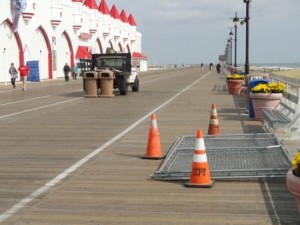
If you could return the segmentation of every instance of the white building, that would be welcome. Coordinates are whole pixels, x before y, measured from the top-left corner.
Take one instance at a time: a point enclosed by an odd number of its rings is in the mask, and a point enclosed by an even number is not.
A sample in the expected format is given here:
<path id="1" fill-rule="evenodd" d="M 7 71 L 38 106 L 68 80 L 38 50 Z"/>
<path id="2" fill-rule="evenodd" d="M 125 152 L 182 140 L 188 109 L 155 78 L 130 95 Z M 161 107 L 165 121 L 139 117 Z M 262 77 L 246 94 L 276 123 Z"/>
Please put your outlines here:
<path id="1" fill-rule="evenodd" d="M 136 30 L 136 23 L 131 13 L 128 17 L 123 9 L 120 15 L 117 8 L 114 4 L 109 11 L 106 0 L 102 0 L 99 6 L 94 0 L 3 0 L 0 3 L 0 82 L 8 82 L 10 78 L 8 71 L 11 62 L 14 62 L 17 68 L 22 62 L 37 62 L 40 79 L 55 79 L 64 75 L 62 69 L 65 63 L 67 63 L 72 66 L 82 58 L 89 58 L 92 53 L 105 53 L 108 48 L 118 52 L 122 52 L 131 53 L 135 63 L 140 66 L 140 71 L 147 71 L 147 59 L 142 53 L 142 35 Z M 15 12 L 11 2 L 15 1 L 25 3 L 27 7 L 23 10 L 18 22 L 14 21 Z"/>

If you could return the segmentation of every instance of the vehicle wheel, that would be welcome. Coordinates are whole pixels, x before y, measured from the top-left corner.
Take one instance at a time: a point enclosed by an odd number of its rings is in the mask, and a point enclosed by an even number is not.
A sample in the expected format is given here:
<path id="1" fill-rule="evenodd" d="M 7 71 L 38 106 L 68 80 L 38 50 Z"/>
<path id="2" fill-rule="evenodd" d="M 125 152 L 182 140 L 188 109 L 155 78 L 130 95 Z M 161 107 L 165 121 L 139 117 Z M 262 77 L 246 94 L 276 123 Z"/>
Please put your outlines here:
<path id="1" fill-rule="evenodd" d="M 139 81 L 138 77 L 136 77 L 134 83 L 134 85 L 132 87 L 132 91 L 134 92 L 138 92 L 139 90 Z"/>

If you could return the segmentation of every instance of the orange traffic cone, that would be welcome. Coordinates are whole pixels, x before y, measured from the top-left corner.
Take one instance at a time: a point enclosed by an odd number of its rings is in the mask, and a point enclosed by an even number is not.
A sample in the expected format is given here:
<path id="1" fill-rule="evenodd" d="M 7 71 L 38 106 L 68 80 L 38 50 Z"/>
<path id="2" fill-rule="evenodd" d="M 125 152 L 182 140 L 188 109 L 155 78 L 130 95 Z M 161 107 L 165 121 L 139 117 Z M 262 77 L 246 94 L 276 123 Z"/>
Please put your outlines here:
<path id="1" fill-rule="evenodd" d="M 157 129 L 158 129 L 157 123 L 156 116 L 157 115 L 153 114 L 151 116 L 151 125 Z"/>
<path id="2" fill-rule="evenodd" d="M 147 159 L 161 159 L 163 158 L 162 153 L 160 141 L 160 136 L 157 127 L 156 117 L 155 114 L 152 114 L 151 117 L 151 126 L 149 131 L 148 140 L 147 146 L 146 153 L 142 158 Z"/>
<path id="3" fill-rule="evenodd" d="M 185 184 L 185 186 L 190 187 L 212 187 L 214 183 L 211 179 L 210 171 L 207 159 L 205 147 L 202 130 L 198 130 L 197 135 L 195 147 L 194 155 L 190 177 L 190 178 L 189 182 Z"/>
<path id="4" fill-rule="evenodd" d="M 158 130 L 158 126 L 157 123 L 156 114 L 152 114 L 151 117 L 151 126 L 152 126 L 157 129 L 158 133 L 159 136 L 160 134 Z"/>
<path id="5" fill-rule="evenodd" d="M 212 104 L 212 109 L 210 119 L 208 130 L 208 135 L 220 135 L 220 129 L 218 119 L 217 113 L 216 104 Z"/>

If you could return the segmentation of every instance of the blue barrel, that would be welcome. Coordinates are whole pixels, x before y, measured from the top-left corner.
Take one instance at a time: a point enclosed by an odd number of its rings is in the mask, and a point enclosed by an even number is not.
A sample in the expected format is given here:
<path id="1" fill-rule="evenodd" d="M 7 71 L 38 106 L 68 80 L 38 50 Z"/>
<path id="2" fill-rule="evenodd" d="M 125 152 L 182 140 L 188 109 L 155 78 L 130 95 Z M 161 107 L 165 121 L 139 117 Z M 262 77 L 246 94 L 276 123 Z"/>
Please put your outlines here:
<path id="1" fill-rule="evenodd" d="M 27 61 L 27 63 L 26 63 L 30 70 L 29 76 L 27 77 L 27 81 L 35 82 L 39 82 L 40 81 L 39 66 L 39 61 Z"/>
<path id="2" fill-rule="evenodd" d="M 252 99 L 250 97 L 250 93 L 252 88 L 259 84 L 266 84 L 270 82 L 270 80 L 266 79 L 252 79 L 251 81 L 250 79 L 248 92 L 249 100 L 249 118 L 255 118 L 255 115 L 253 107 Z"/>

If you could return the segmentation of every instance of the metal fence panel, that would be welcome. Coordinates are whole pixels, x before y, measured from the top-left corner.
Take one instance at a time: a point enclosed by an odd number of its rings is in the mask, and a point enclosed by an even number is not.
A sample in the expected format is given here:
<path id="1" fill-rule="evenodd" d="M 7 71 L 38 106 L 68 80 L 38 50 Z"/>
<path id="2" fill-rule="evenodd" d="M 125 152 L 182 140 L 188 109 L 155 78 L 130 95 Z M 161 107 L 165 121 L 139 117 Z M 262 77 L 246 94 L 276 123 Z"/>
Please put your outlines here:
<path id="1" fill-rule="evenodd" d="M 291 168 L 291 158 L 285 147 L 278 140 L 272 133 L 258 133 L 256 134 L 230 135 L 211 136 L 211 135 L 204 136 L 205 147 L 211 174 L 211 177 L 215 179 L 244 179 L 270 177 L 284 177 L 289 169 Z M 193 159 L 194 150 L 195 146 L 196 136 L 183 136 L 176 139 L 174 143 L 160 167 L 152 176 L 153 179 L 170 180 L 188 180 L 190 176 L 190 172 Z"/>

